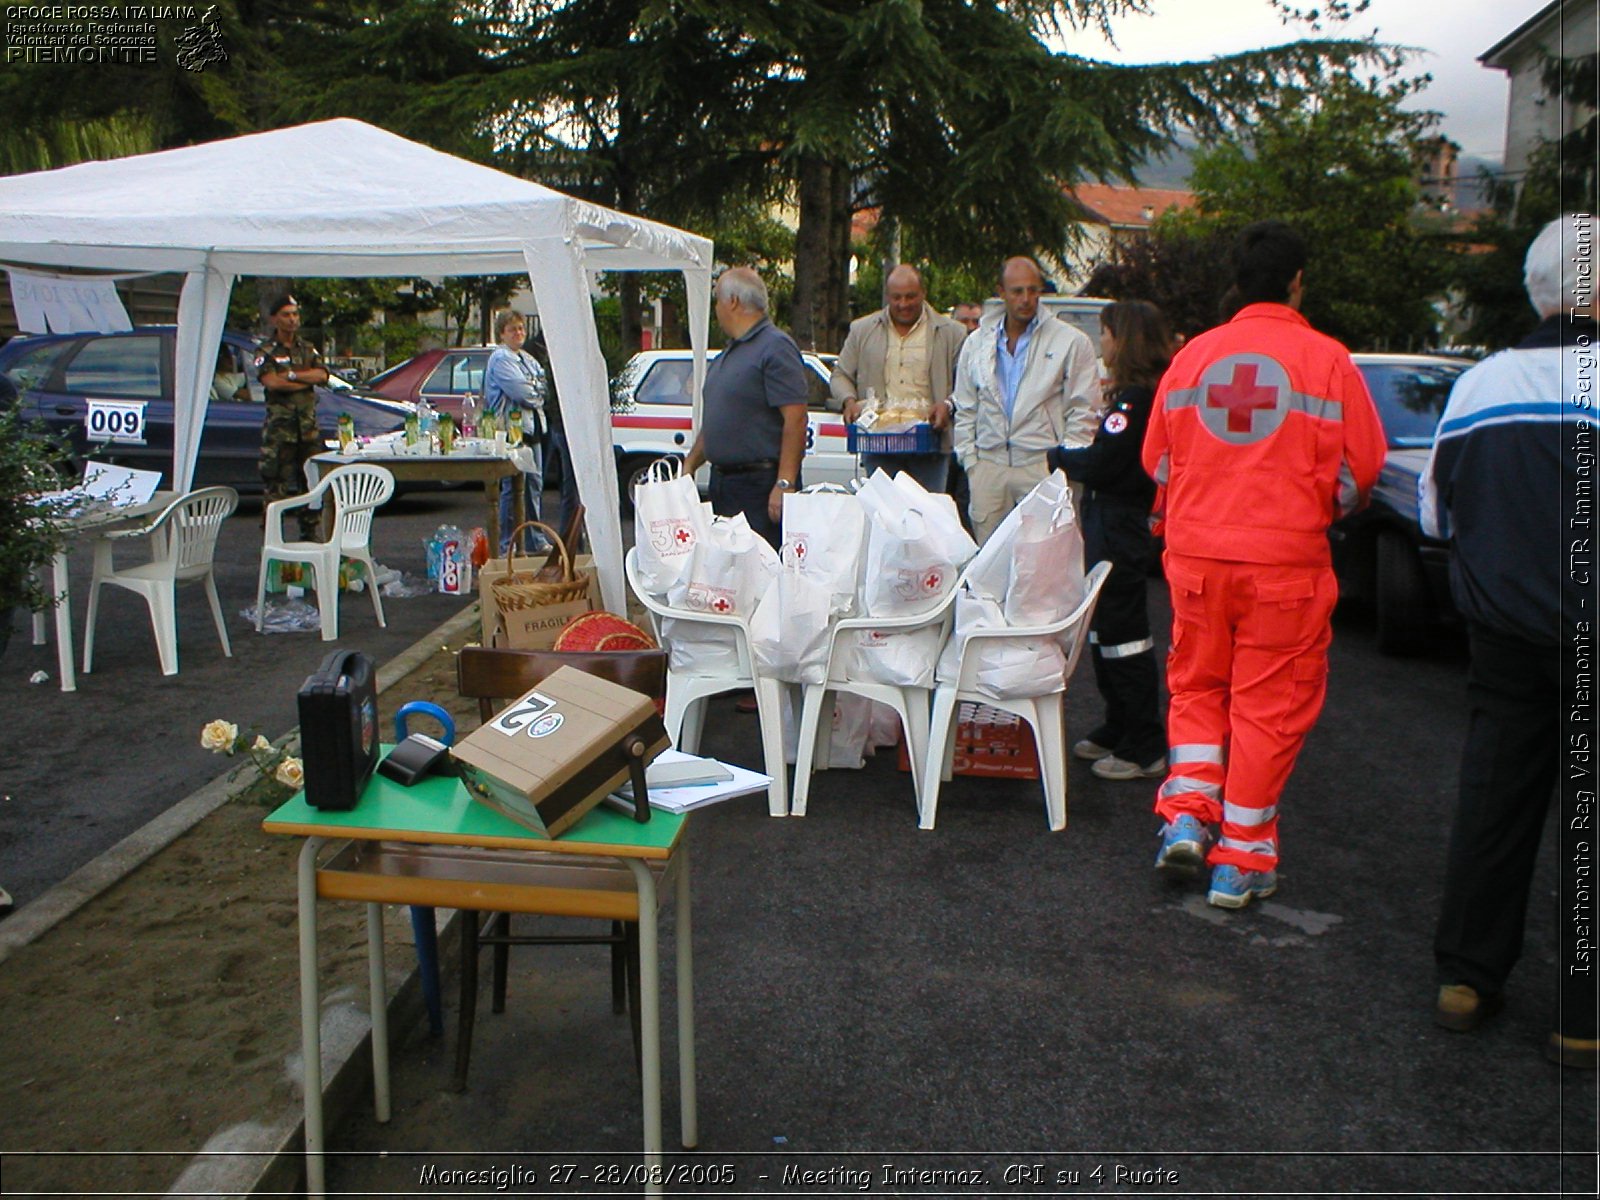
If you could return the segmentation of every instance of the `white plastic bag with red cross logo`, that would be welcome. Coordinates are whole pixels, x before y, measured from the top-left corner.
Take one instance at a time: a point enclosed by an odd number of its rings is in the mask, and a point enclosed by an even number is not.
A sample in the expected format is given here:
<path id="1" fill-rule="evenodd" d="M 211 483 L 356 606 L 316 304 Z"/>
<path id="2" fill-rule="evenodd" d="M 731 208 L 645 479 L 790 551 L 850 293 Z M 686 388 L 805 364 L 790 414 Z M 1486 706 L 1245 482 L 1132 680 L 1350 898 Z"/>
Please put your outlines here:
<path id="1" fill-rule="evenodd" d="M 830 593 L 827 586 L 803 571 L 793 547 L 786 542 L 779 572 L 758 603 L 750 624 L 751 649 L 757 672 L 788 682 L 804 684 L 820 684 L 826 676 L 830 623 Z"/>
<path id="2" fill-rule="evenodd" d="M 1065 478 L 1058 472 L 1039 484 L 1017 507 L 1014 536 L 1011 543 L 1011 573 L 1003 604 L 1006 625 L 1023 627 L 1045 625 L 1061 620 L 1076 608 L 1085 591 L 1084 540 Z"/>
<path id="3" fill-rule="evenodd" d="M 767 591 L 779 566 L 776 553 L 765 539 L 754 533 L 741 513 L 729 518 L 713 518 L 697 543 L 687 568 L 667 592 L 666 600 L 671 607 L 714 616 L 742 617 L 749 621 L 762 595 Z M 662 632 L 669 645 L 671 669 L 700 674 L 723 675 L 740 673 L 744 666 L 739 662 L 736 631 L 731 627 L 710 625 L 679 619 L 664 620 Z"/>
<path id="4" fill-rule="evenodd" d="M 676 583 L 688 568 L 695 548 L 704 537 L 711 520 L 709 507 L 701 502 L 692 476 L 683 475 L 676 459 L 661 459 L 652 463 L 644 479 L 636 487 L 634 497 L 636 564 L 641 583 L 652 594 L 663 594 Z"/>
<path id="5" fill-rule="evenodd" d="M 976 552 L 976 546 L 960 526 L 948 497 L 930 495 L 918 487 L 914 491 L 879 471 L 862 486 L 857 496 L 870 516 L 861 608 L 870 616 L 912 616 L 936 606 L 956 583 L 962 565 Z"/>
<path id="6" fill-rule="evenodd" d="M 784 556 L 793 555 L 799 571 L 828 590 L 831 610 L 835 615 L 849 615 L 855 608 L 866 539 L 867 517 L 859 501 L 848 491 L 835 485 L 821 484 L 784 497 L 782 523 Z"/>

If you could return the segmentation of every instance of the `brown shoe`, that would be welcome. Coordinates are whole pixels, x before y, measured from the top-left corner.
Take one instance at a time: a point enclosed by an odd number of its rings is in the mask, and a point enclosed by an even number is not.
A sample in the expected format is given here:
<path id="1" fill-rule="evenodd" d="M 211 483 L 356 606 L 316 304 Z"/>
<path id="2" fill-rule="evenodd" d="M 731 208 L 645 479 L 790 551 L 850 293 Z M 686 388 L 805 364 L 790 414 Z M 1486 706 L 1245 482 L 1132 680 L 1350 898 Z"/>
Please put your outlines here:
<path id="1" fill-rule="evenodd" d="M 1552 1032 L 1545 1048 L 1545 1056 L 1551 1061 L 1564 1067 L 1595 1071 L 1600 1055 L 1600 1040 L 1569 1037 Z"/>
<path id="2" fill-rule="evenodd" d="M 1435 1022 L 1441 1027 L 1458 1032 L 1470 1032 L 1501 1010 L 1504 998 L 1498 993 L 1482 996 L 1471 986 L 1462 984 L 1447 984 L 1440 987 L 1436 1003 Z"/>

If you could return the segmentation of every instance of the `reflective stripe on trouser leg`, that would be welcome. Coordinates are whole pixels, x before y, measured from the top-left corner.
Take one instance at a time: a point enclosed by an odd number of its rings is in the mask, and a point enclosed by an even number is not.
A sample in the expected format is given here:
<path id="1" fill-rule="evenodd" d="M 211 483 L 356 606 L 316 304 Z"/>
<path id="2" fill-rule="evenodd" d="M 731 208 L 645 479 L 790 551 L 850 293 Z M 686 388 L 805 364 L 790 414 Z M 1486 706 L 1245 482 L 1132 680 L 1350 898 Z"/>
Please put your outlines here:
<path id="1" fill-rule="evenodd" d="M 1185 813 L 1212 825 L 1221 820 L 1224 750 L 1228 728 L 1228 683 L 1231 666 L 1231 633 L 1221 603 L 1226 596 L 1213 575 L 1223 564 L 1181 558 L 1168 553 L 1166 562 L 1173 609 L 1172 642 L 1167 661 L 1167 677 L 1170 696 L 1167 721 L 1169 774 L 1156 795 L 1155 810 L 1165 822 Z"/>
<path id="2" fill-rule="evenodd" d="M 1332 570 L 1238 564 L 1233 588 L 1238 612 L 1233 658 L 1229 716 L 1230 734 L 1225 791 L 1228 800 L 1219 840 L 1209 855 L 1211 863 L 1229 863 L 1247 870 L 1273 870 L 1278 862 L 1277 805 L 1305 739 L 1318 717 L 1325 697 L 1331 614 L 1338 595 Z"/>

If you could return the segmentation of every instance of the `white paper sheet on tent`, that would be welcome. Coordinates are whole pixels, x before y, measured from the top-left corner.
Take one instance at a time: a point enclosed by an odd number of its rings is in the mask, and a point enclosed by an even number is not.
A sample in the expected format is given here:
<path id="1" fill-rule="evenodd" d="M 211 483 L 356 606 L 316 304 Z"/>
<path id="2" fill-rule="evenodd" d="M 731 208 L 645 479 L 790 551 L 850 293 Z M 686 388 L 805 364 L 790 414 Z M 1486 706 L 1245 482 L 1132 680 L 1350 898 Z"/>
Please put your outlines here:
<path id="1" fill-rule="evenodd" d="M 131 330 L 132 324 L 111 278 L 77 279 L 43 275 L 11 268 L 9 272 L 12 298 L 19 329 L 24 333 L 41 334 L 46 333 L 113 332 Z"/>

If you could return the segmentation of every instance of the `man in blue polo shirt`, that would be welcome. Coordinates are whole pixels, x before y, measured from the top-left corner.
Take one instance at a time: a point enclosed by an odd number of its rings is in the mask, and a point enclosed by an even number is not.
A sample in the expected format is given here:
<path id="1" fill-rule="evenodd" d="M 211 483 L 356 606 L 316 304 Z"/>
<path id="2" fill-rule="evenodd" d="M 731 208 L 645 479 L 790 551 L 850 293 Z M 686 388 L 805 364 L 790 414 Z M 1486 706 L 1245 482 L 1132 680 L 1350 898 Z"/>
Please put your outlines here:
<path id="1" fill-rule="evenodd" d="M 729 268 L 718 277 L 715 291 L 717 320 L 729 341 L 709 366 L 703 392 L 703 409 L 699 433 L 684 465 L 691 474 L 704 462 L 711 462 L 710 499 L 715 513 L 726 517 L 743 512 L 751 528 L 777 548 L 781 540 L 782 497 L 798 488 L 807 428 L 807 371 L 795 341 L 772 325 L 767 315 L 768 295 L 763 281 L 752 268 Z"/>

